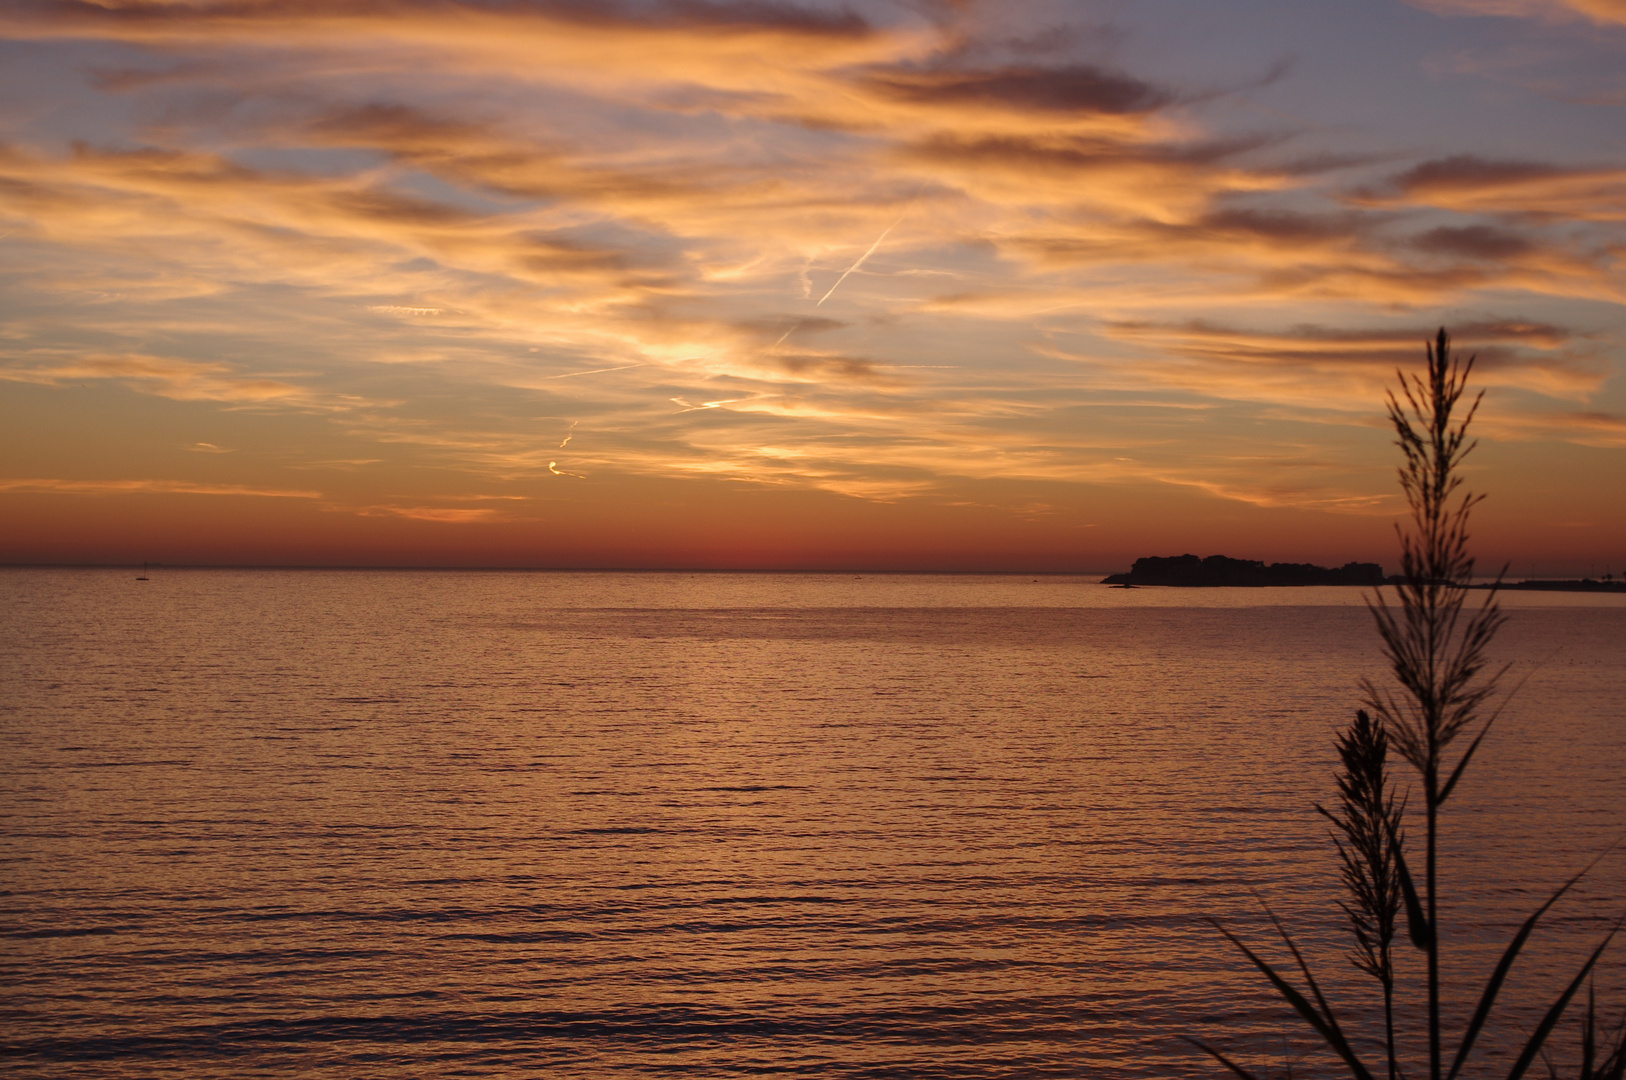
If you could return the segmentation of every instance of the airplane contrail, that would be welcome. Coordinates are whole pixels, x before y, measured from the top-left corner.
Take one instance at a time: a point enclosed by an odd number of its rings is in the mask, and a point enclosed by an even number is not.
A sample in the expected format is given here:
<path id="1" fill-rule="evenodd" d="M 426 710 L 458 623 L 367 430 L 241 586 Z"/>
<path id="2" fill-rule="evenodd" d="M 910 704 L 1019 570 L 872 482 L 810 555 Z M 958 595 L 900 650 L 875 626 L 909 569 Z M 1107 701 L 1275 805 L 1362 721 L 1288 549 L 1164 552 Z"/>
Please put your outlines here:
<path id="1" fill-rule="evenodd" d="M 644 363 L 633 364 L 597 369 L 569 372 L 561 374 L 549 375 L 540 377 L 546 379 L 559 379 L 584 375 L 619 371 L 648 365 Z"/>
<path id="2" fill-rule="evenodd" d="M 886 237 L 902 220 L 904 215 L 900 215 L 853 264 L 842 274 L 815 306 L 821 306 L 834 292 L 849 275 L 859 269 L 869 256 L 875 252 Z"/>

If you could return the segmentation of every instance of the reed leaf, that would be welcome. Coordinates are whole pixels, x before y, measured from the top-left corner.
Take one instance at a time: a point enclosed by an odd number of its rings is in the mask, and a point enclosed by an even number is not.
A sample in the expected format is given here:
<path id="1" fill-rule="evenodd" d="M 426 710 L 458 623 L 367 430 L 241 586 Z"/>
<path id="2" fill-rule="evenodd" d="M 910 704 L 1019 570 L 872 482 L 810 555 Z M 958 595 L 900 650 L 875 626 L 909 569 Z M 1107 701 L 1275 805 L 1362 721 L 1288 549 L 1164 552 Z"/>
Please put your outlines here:
<path id="1" fill-rule="evenodd" d="M 1582 1058 L 1580 1080 L 1622 1080 L 1626 1075 L 1626 1017 L 1615 1029 L 1612 1036 L 1612 1047 L 1599 1061 L 1598 1056 L 1598 1033 L 1595 989 L 1590 978 L 1587 1009 L 1582 1025 Z"/>
<path id="2" fill-rule="evenodd" d="M 1582 1041 L 1582 1061 L 1581 1074 L 1582 1080 L 1592 1080 L 1594 1071 L 1595 1055 L 1596 1029 L 1595 1025 L 1596 1017 L 1595 985 L 1589 981 L 1588 1007 L 1586 1015 L 1583 1020 Z"/>
<path id="3" fill-rule="evenodd" d="M 1605 1059 L 1596 1072 L 1589 1080 L 1623 1080 L 1626 1076 L 1626 1021 L 1623 1026 L 1616 1029 L 1612 1054 Z"/>
<path id="4" fill-rule="evenodd" d="M 1623 1080 L 1626 1076 L 1626 1019 L 1624 1017 L 1613 1033 L 1613 1044 L 1612 1049 L 1597 1066 L 1594 1072 L 1582 1080 Z M 1588 1028 L 1595 1040 L 1596 1027 L 1595 1001 L 1591 1000 L 1593 996 L 1589 988 L 1589 1005 Z"/>
<path id="5" fill-rule="evenodd" d="M 1395 850 L 1397 866 L 1407 913 L 1408 935 L 1413 945 L 1421 951 L 1428 951 L 1433 941 L 1433 929 L 1427 918 L 1410 873 L 1402 848 L 1396 841 Z"/>
<path id="6" fill-rule="evenodd" d="M 1477 1037 L 1484 1025 L 1515 960 L 1541 917 L 1597 863 L 1595 861 L 1570 879 L 1528 917 L 1510 942 L 1487 982 L 1447 1075 L 1447 1080 L 1454 1080 L 1465 1063 Z"/>
<path id="7" fill-rule="evenodd" d="M 1289 935 L 1276 915 L 1262 899 L 1257 897 L 1276 930 L 1293 957 L 1317 1003 L 1321 1013 L 1335 1033 L 1342 1037 L 1341 1031 L 1330 1003 L 1326 999 L 1296 944 Z"/>
<path id="8" fill-rule="evenodd" d="M 1256 1075 L 1233 1061 L 1221 1052 L 1201 1040 L 1188 1036 L 1181 1036 L 1185 1041 L 1201 1050 L 1213 1058 L 1241 1080 L 1261 1080 Z"/>
<path id="9" fill-rule="evenodd" d="M 1611 931 L 1597 947 L 1566 989 L 1549 1009 L 1536 1029 L 1530 1037 L 1508 1076 L 1508 1080 L 1520 1080 L 1541 1049 L 1546 1039 L 1562 1015 L 1571 1000 L 1619 929 L 1618 923 L 1616 929 Z"/>
<path id="10" fill-rule="evenodd" d="M 1210 919 L 1211 924 L 1255 965 L 1283 998 L 1321 1037 L 1328 1047 L 1346 1063 L 1357 1080 L 1373 1080 L 1372 1074 L 1359 1059 L 1330 1011 L 1325 1015 L 1300 992 L 1284 979 L 1274 968 L 1216 920 Z M 1308 979 L 1309 972 L 1291 939 L 1283 931 L 1283 936 Z M 1309 979 L 1312 991 L 1321 1003 L 1326 1004 L 1313 980 Z"/>
<path id="11" fill-rule="evenodd" d="M 1437 805 L 1442 805 L 1449 797 L 1463 774 L 1466 767 L 1488 732 L 1495 717 L 1493 716 L 1484 726 L 1474 739 L 1453 770 L 1448 780 L 1439 793 L 1437 800 Z"/>

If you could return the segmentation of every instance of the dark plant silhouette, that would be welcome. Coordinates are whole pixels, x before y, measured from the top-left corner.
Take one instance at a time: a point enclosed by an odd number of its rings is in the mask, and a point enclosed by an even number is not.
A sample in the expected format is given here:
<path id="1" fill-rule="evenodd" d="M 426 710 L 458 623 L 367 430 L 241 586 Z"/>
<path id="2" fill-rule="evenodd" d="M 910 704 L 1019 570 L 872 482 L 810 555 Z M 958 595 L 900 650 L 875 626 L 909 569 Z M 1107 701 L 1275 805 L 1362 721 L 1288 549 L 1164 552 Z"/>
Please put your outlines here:
<path id="1" fill-rule="evenodd" d="M 1399 691 L 1363 680 L 1363 695 L 1405 760 L 1416 769 L 1422 781 L 1426 831 L 1422 919 L 1410 918 L 1412 940 L 1426 952 L 1430 1080 L 1439 1079 L 1441 1064 L 1437 919 L 1437 826 L 1439 809 L 1448 799 L 1495 717 L 1482 715 L 1506 667 L 1486 674 L 1486 648 L 1504 621 L 1493 589 L 1478 610 L 1463 616 L 1475 562 L 1467 550 L 1469 512 L 1483 497 L 1461 492 L 1460 466 L 1474 447 L 1466 433 L 1484 393 L 1475 396 L 1458 422 L 1451 417 L 1463 397 L 1474 360 L 1461 363 L 1451 356 L 1445 329 L 1427 350 L 1427 379 L 1400 374 L 1400 395 L 1388 394 L 1388 415 L 1405 459 L 1398 475 L 1411 512 L 1410 529 L 1396 528 L 1402 545 L 1398 611 L 1387 603 L 1380 589 L 1370 604 Z M 1451 768 L 1445 752 L 1460 734 L 1477 724 L 1479 731 Z"/>
<path id="2" fill-rule="evenodd" d="M 1437 867 L 1439 810 L 1450 798 L 1496 717 L 1500 681 L 1508 669 L 1491 665 L 1486 651 L 1504 621 L 1493 586 L 1482 604 L 1469 610 L 1467 600 L 1475 564 L 1468 550 L 1470 513 L 1482 498 L 1462 489 L 1461 465 L 1474 447 L 1467 434 L 1483 393 L 1463 404 L 1474 360 L 1458 361 L 1443 327 L 1427 349 L 1426 375 L 1399 374 L 1399 391 L 1387 395 L 1388 416 L 1404 458 L 1398 474 L 1411 514 L 1406 527 L 1398 527 L 1402 562 L 1393 603 L 1379 590 L 1368 600 L 1395 685 L 1362 681 L 1364 708 L 1340 738 L 1339 810 L 1318 809 L 1332 822 L 1346 893 L 1342 904 L 1355 942 L 1349 959 L 1383 987 L 1388 1077 L 1405 1076 L 1397 1061 L 1391 948 L 1401 907 L 1405 909 L 1408 940 L 1425 955 L 1427 1080 L 1456 1080 L 1488 1020 L 1509 972 L 1539 920 L 1587 871 L 1572 877 L 1529 917 L 1504 949 L 1445 1068 L 1440 997 Z M 1297 946 L 1267 906 L 1267 914 L 1303 978 L 1303 991 L 1216 920 L 1215 926 L 1261 973 L 1358 1080 L 1372 1080 L 1373 1072 L 1364 1063 Z M 1424 846 L 1421 890 L 1408 867 L 1406 839 L 1386 766 L 1390 746 L 1414 769 L 1421 786 Z M 1545 1051 L 1545 1043 L 1614 935 L 1613 931 L 1597 946 L 1530 1033 L 1507 1078 L 1519 1080 Z M 1618 1028 L 1599 1055 L 1595 1003 L 1590 997 L 1582 1025 L 1581 1080 L 1622 1080 L 1626 1073 L 1626 1035 Z M 1254 1074 L 1205 1042 L 1189 1040 L 1243 1080 L 1256 1080 Z M 1452 744 L 1470 735 L 1466 748 L 1452 755 Z"/>
<path id="3" fill-rule="evenodd" d="M 1387 777 L 1388 740 L 1384 727 L 1360 709 L 1352 726 L 1337 738 L 1341 767 L 1337 780 L 1341 800 L 1336 814 L 1317 804 L 1317 810 L 1332 822 L 1347 898 L 1339 902 L 1348 919 L 1354 942 L 1348 956 L 1354 966 L 1379 982 L 1383 994 L 1387 1072 L 1390 1080 L 1397 1076 L 1393 1008 L 1395 976 L 1391 950 L 1402 900 L 1400 872 L 1397 859 L 1403 806 L 1397 804 Z"/>

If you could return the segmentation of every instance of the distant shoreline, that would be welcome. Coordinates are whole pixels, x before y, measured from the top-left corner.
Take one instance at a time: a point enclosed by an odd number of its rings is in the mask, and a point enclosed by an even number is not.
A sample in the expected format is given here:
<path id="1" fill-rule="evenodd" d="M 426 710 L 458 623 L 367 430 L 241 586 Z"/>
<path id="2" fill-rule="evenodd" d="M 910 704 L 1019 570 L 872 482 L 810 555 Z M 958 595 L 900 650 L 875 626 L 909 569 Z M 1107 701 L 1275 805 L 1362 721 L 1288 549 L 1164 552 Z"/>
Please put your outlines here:
<path id="1" fill-rule="evenodd" d="M 1119 587 L 1164 586 L 1185 587 L 1294 587 L 1331 585 L 1375 587 L 1386 581 L 1380 564 L 1351 562 L 1335 569 L 1306 563 L 1266 563 L 1256 560 L 1244 560 L 1216 554 L 1203 558 L 1190 554 L 1165 557 L 1145 557 L 1137 559 L 1128 573 L 1109 575 L 1101 584 Z"/>
<path id="2" fill-rule="evenodd" d="M 1267 564 L 1257 560 L 1244 560 L 1218 555 L 1201 558 L 1190 555 L 1138 558 L 1129 572 L 1109 575 L 1100 584 L 1121 588 L 1152 587 L 1201 588 L 1224 587 L 1260 588 L 1267 587 L 1346 586 L 1369 587 L 1402 585 L 1399 575 L 1384 575 L 1380 564 L 1351 562 L 1333 569 L 1312 564 L 1286 563 Z M 1583 579 L 1532 579 L 1519 582 L 1475 583 L 1468 588 L 1520 591 L 1626 593 L 1626 581 Z"/>
<path id="3" fill-rule="evenodd" d="M 1531 579 L 1519 582 L 1481 583 L 1468 586 L 1473 589 L 1496 589 L 1500 591 L 1541 591 L 1626 593 L 1626 581 L 1598 580 L 1584 577 L 1584 579 L 1552 580 Z M 1396 583 L 1391 579 L 1390 584 Z"/>
<path id="4" fill-rule="evenodd" d="M 1519 582 L 1487 583 L 1470 584 L 1467 588 L 1477 590 L 1488 590 L 1494 588 L 1500 591 L 1575 592 L 1615 594 L 1626 594 L 1626 581 L 1600 581 L 1592 579 L 1574 580 L 1528 580 Z M 1116 588 L 1296 588 L 1307 587 L 1301 583 L 1257 585 L 1216 585 L 1212 584 L 1154 585 L 1116 583 L 1111 579 L 1125 577 L 1121 574 L 1102 579 L 1101 584 Z M 1382 581 L 1382 585 L 1394 586 L 1401 583 L 1397 577 L 1392 576 Z M 1318 587 L 1355 587 L 1348 583 L 1332 582 Z"/>

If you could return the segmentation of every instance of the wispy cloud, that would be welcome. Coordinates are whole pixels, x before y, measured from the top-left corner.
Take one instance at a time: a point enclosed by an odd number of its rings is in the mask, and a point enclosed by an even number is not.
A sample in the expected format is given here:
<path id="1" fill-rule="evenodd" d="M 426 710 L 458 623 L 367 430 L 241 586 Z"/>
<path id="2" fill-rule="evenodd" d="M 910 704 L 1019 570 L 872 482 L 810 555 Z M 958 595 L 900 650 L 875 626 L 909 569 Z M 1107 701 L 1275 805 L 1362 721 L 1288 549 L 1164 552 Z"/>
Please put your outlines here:
<path id="1" fill-rule="evenodd" d="M 976 5 L 799 5 L 768 0 L 583 5 L 575 2 L 28 0 L 8 8 L 0 36 L 82 56 L 85 109 L 105 119 L 60 132 L 16 119 L 0 145 L 0 233 L 29 273 L 4 282 L 0 380 L 46 389 L 97 385 L 237 413 L 320 418 L 334 446 L 287 438 L 285 469 L 397 467 L 440 477 L 437 494 L 359 493 L 345 512 L 451 523 L 499 520 L 497 508 L 449 506 L 462 485 L 696 475 L 884 500 L 946 492 L 968 480 L 1172 484 L 1250 504 L 1368 513 L 1384 476 L 1304 467 L 1300 424 L 1322 424 L 1336 442 L 1439 323 L 1449 322 L 1499 391 L 1498 432 L 1606 445 L 1611 423 L 1543 418 L 1613 415 L 1626 225 L 1626 170 L 1604 145 L 1562 159 L 1469 142 L 1422 153 L 1400 133 L 1357 146 L 1253 107 L 1281 65 L 1255 64 L 1226 91 L 1182 84 L 1140 53 L 1037 27 L 993 33 Z M 1608 0 L 1418 0 L 1441 14 L 1533 17 L 1591 29 L 1623 21 Z M 168 440 L 226 464 L 227 437 L 203 430 Z"/>
<path id="2" fill-rule="evenodd" d="M 1163 379 L 1220 396 L 1255 400 L 1269 396 L 1282 403 L 1367 414 L 1399 370 L 1410 370 L 1431 331 L 1424 326 L 1376 330 L 1299 326 L 1285 332 L 1258 332 L 1201 322 L 1170 325 L 1124 322 L 1107 328 L 1110 334 L 1134 340 L 1156 339 L 1166 354 L 1187 361 L 1167 367 Z M 1477 377 L 1481 384 L 1530 390 L 1557 398 L 1584 400 L 1599 388 L 1610 373 L 1587 345 L 1560 327 L 1535 322 L 1507 321 L 1458 325 L 1459 340 L 1477 359 Z M 1327 388 L 1341 384 L 1344 394 L 1327 394 Z"/>
<path id="3" fill-rule="evenodd" d="M 111 355 L 63 355 L 48 349 L 10 355 L 0 354 L 0 380 L 58 385 L 87 380 L 115 380 L 158 395 L 178 400 L 214 401 L 223 403 L 308 405 L 315 404 L 315 396 L 305 389 L 283 380 L 238 376 L 226 365 L 139 354 Z"/>
<path id="4" fill-rule="evenodd" d="M 338 508 L 363 516 L 392 516 L 421 521 L 450 524 L 467 524 L 488 521 L 498 516 L 499 510 L 487 507 L 471 508 L 422 506 L 373 505 L 356 508 Z"/>
<path id="5" fill-rule="evenodd" d="M 1576 221 L 1612 222 L 1626 220 L 1626 168 L 1564 166 L 1528 160 L 1491 159 L 1465 154 L 1426 161 L 1394 176 L 1382 187 L 1361 189 L 1353 199 L 1369 205 L 1422 205 L 1470 213 L 1486 213 Z"/>
<path id="6" fill-rule="evenodd" d="M 1447 14 L 1533 18 L 1557 21 L 1580 19 L 1603 25 L 1626 25 L 1626 7 L 1617 0 L 1406 0 L 1414 6 Z"/>
<path id="7" fill-rule="evenodd" d="M 0 490 L 5 492 L 108 496 L 113 495 L 150 494 L 309 499 L 321 499 L 321 493 L 315 491 L 259 488 L 247 485 L 198 483 L 190 481 L 155 479 L 107 480 L 71 480 L 52 478 L 28 478 L 10 479 L 0 478 Z"/>

